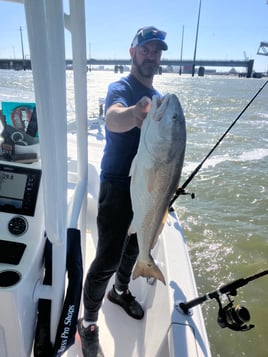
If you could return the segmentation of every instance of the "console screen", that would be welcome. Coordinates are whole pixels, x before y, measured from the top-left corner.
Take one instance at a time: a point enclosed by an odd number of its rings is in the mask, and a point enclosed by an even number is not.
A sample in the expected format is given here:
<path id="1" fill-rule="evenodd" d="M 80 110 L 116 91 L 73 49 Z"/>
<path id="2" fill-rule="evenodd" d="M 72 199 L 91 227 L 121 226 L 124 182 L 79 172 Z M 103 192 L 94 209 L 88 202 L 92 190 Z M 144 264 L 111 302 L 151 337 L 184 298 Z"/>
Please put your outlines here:
<path id="1" fill-rule="evenodd" d="M 37 197 L 41 174 L 40 170 L 26 168 L 13 166 L 9 165 L 0 165 L 0 211 L 4 212 L 17 213 L 28 215 L 34 215 L 34 211 Z"/>
<path id="2" fill-rule="evenodd" d="M 27 181 L 27 175 L 23 174 L 12 173 L 3 171 L 0 171 L 0 196 L 10 198 L 19 199 L 17 200 L 22 200 L 24 195 L 26 183 Z"/>

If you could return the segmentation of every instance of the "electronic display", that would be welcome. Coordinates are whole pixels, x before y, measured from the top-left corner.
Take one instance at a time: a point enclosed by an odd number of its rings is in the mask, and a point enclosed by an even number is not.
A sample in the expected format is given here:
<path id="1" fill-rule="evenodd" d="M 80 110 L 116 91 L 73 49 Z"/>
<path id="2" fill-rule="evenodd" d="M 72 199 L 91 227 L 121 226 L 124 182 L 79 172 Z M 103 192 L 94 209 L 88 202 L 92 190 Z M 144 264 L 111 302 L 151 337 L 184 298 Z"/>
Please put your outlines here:
<path id="1" fill-rule="evenodd" d="M 34 215 L 35 208 L 39 187 L 41 175 L 41 170 L 33 169 L 28 168 L 9 165 L 4 165 L 0 164 L 0 212 L 7 212 L 11 213 L 27 215 L 32 216 Z"/>

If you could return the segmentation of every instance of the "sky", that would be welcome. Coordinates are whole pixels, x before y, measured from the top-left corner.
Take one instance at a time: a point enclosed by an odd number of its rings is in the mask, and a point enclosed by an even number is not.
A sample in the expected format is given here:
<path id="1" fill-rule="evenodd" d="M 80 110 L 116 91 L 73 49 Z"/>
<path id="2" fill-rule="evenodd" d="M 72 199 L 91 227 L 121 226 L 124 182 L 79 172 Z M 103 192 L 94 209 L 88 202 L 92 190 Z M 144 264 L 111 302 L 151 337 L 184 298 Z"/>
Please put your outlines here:
<path id="1" fill-rule="evenodd" d="M 180 59 L 181 51 L 183 59 L 193 59 L 196 34 L 198 11 L 200 0 L 139 0 L 132 1 L 114 0 L 85 0 L 86 8 L 87 50 L 89 56 L 98 59 L 128 59 L 130 44 L 137 30 L 142 27 L 152 25 L 168 33 L 166 40 L 169 47 L 168 51 L 164 52 L 162 57 L 166 59 Z M 201 12 L 197 48 L 196 59 L 227 60 L 244 60 L 245 58 L 254 59 L 254 70 L 264 72 L 268 71 L 268 56 L 256 55 L 261 41 L 268 42 L 268 0 L 201 0 Z M 20 26 L 22 29 L 25 58 L 30 58 L 24 9 L 22 4 L 0 0 L 0 58 L 22 58 Z M 71 59 L 70 36 L 66 33 L 66 57 Z M 67 13 L 68 11 L 67 0 L 63 0 Z"/>

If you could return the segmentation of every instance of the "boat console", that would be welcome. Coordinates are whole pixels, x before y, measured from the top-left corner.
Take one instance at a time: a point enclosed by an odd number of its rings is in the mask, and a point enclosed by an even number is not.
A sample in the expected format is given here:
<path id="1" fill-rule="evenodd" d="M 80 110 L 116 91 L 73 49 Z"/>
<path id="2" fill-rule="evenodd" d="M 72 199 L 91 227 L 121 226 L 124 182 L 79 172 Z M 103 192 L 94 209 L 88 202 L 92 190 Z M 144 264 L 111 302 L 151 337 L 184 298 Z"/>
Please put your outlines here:
<path id="1" fill-rule="evenodd" d="M 43 203 L 41 185 L 41 170 L 40 163 L 25 164 L 6 161 L 0 161 L 0 224 L 1 228 L 0 236 L 0 335 L 1 357 L 14 356 L 30 356 L 31 351 L 36 314 L 37 302 L 34 296 L 36 287 L 42 277 L 43 271 L 44 230 Z"/>

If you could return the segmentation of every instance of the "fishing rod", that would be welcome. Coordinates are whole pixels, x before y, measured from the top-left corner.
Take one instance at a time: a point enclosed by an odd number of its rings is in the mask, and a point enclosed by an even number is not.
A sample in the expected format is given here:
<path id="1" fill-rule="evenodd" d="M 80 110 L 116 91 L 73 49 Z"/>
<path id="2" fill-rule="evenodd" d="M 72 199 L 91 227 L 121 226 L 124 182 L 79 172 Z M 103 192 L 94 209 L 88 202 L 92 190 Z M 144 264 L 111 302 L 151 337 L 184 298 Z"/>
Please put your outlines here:
<path id="1" fill-rule="evenodd" d="M 189 193 L 185 191 L 185 189 L 202 167 L 205 162 L 211 155 L 222 141 L 236 123 L 239 119 L 260 93 L 267 84 L 268 80 L 267 80 L 261 87 L 248 103 L 244 108 L 239 114 L 233 122 L 228 128 L 218 141 L 201 162 L 195 169 L 190 176 L 189 176 L 181 187 L 178 187 L 172 199 L 171 200 L 169 205 L 169 209 L 172 209 L 172 206 L 176 199 L 181 195 L 185 195 L 190 194 L 192 199 L 196 197 L 195 196 L 194 193 Z"/>
<path id="2" fill-rule="evenodd" d="M 177 309 L 185 314 L 191 314 L 191 308 L 201 304 L 206 301 L 210 299 L 215 299 L 218 303 L 219 307 L 218 318 L 217 320 L 219 325 L 223 328 L 227 327 L 233 330 L 238 331 L 247 331 L 253 328 L 255 325 L 245 325 L 250 319 L 250 315 L 248 310 L 246 307 L 238 305 L 234 307 L 233 305 L 234 301 L 229 296 L 237 296 L 237 289 L 247 284 L 251 281 L 255 280 L 268 274 L 268 270 L 263 271 L 258 273 L 250 276 L 246 278 L 241 278 L 230 283 L 223 285 L 216 290 L 209 293 L 207 293 L 188 302 L 183 302 L 177 301 L 175 305 Z M 224 308 L 220 300 L 220 296 L 225 294 L 228 298 L 229 302 Z"/>

